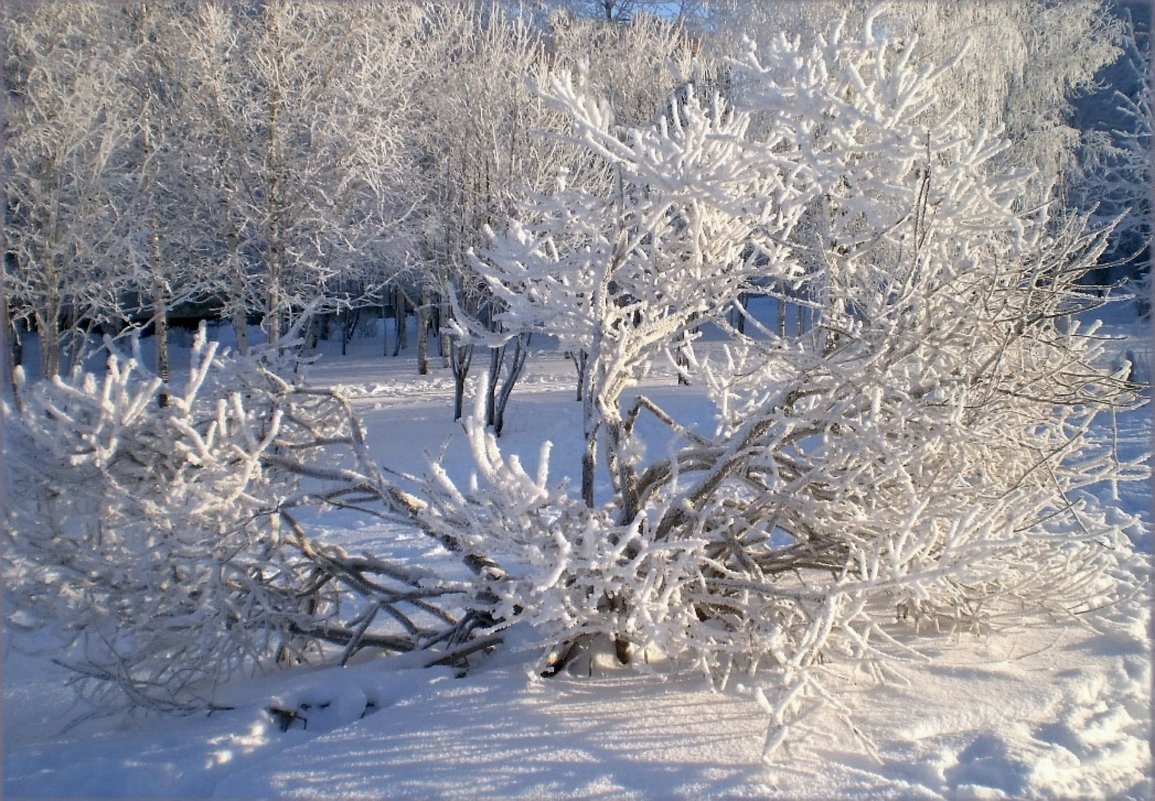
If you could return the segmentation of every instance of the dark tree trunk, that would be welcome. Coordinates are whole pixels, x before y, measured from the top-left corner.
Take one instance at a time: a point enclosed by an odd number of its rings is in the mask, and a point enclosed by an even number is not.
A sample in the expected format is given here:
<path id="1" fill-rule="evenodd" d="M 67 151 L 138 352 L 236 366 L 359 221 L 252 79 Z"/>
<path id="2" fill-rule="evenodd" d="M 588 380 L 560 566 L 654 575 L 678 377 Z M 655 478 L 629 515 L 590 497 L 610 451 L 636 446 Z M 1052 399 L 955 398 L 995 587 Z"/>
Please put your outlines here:
<path id="1" fill-rule="evenodd" d="M 19 329 L 12 324 L 10 317 L 10 309 L 4 289 L 0 286 L 0 344 L 4 345 L 4 373 L 0 378 L 0 386 L 11 386 L 16 367 L 21 366 L 23 360 L 22 341 Z M 16 412 L 22 411 L 22 407 L 19 393 L 13 393 Z"/>
<path id="2" fill-rule="evenodd" d="M 388 305 L 383 298 L 381 309 L 380 308 L 381 320 L 382 340 L 383 348 L 382 352 L 383 356 L 388 356 L 389 352 L 388 343 Z"/>
<path id="3" fill-rule="evenodd" d="M 167 295 L 163 281 L 155 277 L 153 288 L 154 320 L 154 336 L 156 348 L 156 375 L 161 380 L 162 384 L 158 399 L 159 404 L 162 408 L 168 405 L 168 387 L 170 375 L 169 332 L 167 321 Z M 159 258 L 159 248 L 154 254 Z"/>
<path id="4" fill-rule="evenodd" d="M 500 437 L 504 428 L 505 414 L 513 389 L 523 371 L 528 354 L 529 334 L 517 336 L 513 342 L 514 349 L 509 362 L 508 370 L 499 390 L 496 399 L 493 427 L 495 435 Z M 504 360 L 504 353 L 508 346 L 502 348 Z"/>
<path id="5" fill-rule="evenodd" d="M 578 350 L 569 352 L 568 356 L 574 364 L 577 373 L 576 392 L 576 400 L 580 403 L 583 399 L 583 391 L 585 380 L 585 374 L 588 364 L 589 353 L 583 350 Z"/>
<path id="6" fill-rule="evenodd" d="M 232 321 L 237 341 L 237 349 L 239 354 L 243 356 L 248 354 L 249 348 L 245 294 L 244 277 L 240 267 L 238 233 L 234 227 L 227 236 L 228 257 L 232 273 L 233 284 L 232 289 Z"/>
<path id="7" fill-rule="evenodd" d="M 677 368 L 677 383 L 682 386 L 687 386 L 691 383 L 688 376 L 689 360 L 684 349 L 687 345 L 683 344 L 675 350 L 675 361 Z"/>
<path id="8" fill-rule="evenodd" d="M 462 345 L 456 342 L 450 342 L 450 357 L 451 367 L 454 377 L 454 421 L 459 420 L 463 414 L 464 391 L 466 379 L 468 375 L 473 355 L 473 344 Z"/>
<path id="9" fill-rule="evenodd" d="M 395 285 L 393 295 L 393 307 L 395 318 L 395 342 L 392 356 L 397 357 L 405 345 L 406 335 L 406 318 L 407 312 L 405 294 L 403 288 L 399 285 Z"/>
<path id="10" fill-rule="evenodd" d="M 418 351 L 418 371 L 420 375 L 427 375 L 429 371 L 429 360 L 428 355 L 430 320 L 430 309 L 432 300 L 428 280 L 422 283 L 420 304 L 417 313 L 418 337 L 417 347 Z"/>
<path id="11" fill-rule="evenodd" d="M 495 420 L 496 392 L 500 377 L 500 372 L 503 360 L 503 348 L 490 347 L 490 366 L 485 389 L 486 397 L 485 413 L 487 426 L 493 426 Z"/>
<path id="12" fill-rule="evenodd" d="M 450 353 L 452 346 L 451 336 L 445 325 L 450 318 L 451 311 L 449 301 L 444 290 L 439 294 L 439 305 L 438 326 L 440 354 L 443 361 L 443 367 L 447 368 L 450 367 Z"/>

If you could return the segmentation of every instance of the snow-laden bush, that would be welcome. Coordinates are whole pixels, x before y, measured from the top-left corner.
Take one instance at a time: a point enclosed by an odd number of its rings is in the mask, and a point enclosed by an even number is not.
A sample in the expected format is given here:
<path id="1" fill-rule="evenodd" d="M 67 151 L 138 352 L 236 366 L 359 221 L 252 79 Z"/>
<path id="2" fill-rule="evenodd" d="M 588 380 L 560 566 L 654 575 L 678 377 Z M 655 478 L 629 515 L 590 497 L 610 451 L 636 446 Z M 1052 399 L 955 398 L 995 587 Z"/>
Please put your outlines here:
<path id="1" fill-rule="evenodd" d="M 307 534 L 300 507 L 360 509 L 364 502 L 376 502 L 371 514 L 383 514 L 380 474 L 367 458 L 359 427 L 347 403 L 335 393 L 291 384 L 278 377 L 276 350 L 240 359 L 219 357 L 201 328 L 184 388 L 170 388 L 163 408 L 158 402 L 162 382 L 141 369 L 136 359 L 112 354 L 103 378 L 85 373 L 17 387 L 23 411 L 7 410 L 9 474 L 4 571 L 8 606 L 25 625 L 51 625 L 63 642 L 52 650 L 59 662 L 75 671 L 78 689 L 105 710 L 125 705 L 175 711 L 212 707 L 214 687 L 238 673 L 317 656 L 323 642 L 344 646 L 345 658 L 364 645 L 398 651 L 440 647 L 434 662 L 472 626 L 437 603 L 469 586 L 439 581 L 417 566 L 391 564 L 368 555 L 352 556 Z M 389 502 L 402 508 L 410 501 L 399 491 Z"/>
<path id="2" fill-rule="evenodd" d="M 543 637 L 543 668 L 556 669 L 577 643 L 611 639 L 624 662 L 631 650 L 652 649 L 699 666 L 722 687 L 738 674 L 771 715 L 767 758 L 829 697 L 821 678 L 831 664 L 865 665 L 882 678 L 892 657 L 917 657 L 895 626 L 930 632 L 996 626 L 1005 616 L 1076 615 L 1120 597 L 1116 560 L 1130 548 L 1124 530 L 1135 523 L 1083 492 L 1096 482 L 1140 479 L 1147 470 L 1090 441 L 1086 433 L 1099 415 L 1137 401 L 1125 371 L 1108 365 L 1092 327 L 1084 331 L 1074 317 L 1100 303 L 1079 281 L 1103 252 L 1106 231 L 1024 206 L 1030 176 L 992 168 L 1006 144 L 992 132 L 971 133 L 932 113 L 937 70 L 913 67 L 910 42 L 893 42 L 868 19 L 859 37 L 837 26 L 811 48 L 783 38 L 771 53 L 735 66 L 758 78 L 747 102 L 768 117 L 772 140 L 747 140 L 747 111 L 700 103 L 689 90 L 658 126 L 621 130 L 579 83 L 557 76 L 541 91 L 573 120 L 574 140 L 617 169 L 620 183 L 606 198 L 562 186 L 549 198 L 530 198 L 521 216 L 474 265 L 506 307 L 501 319 L 509 331 L 542 330 L 588 352 L 581 492 L 547 484 L 545 461 L 533 477 L 476 429 L 471 440 L 485 485 L 466 493 L 446 481 L 429 510 L 495 563 L 496 621 L 528 620 Z M 646 397 L 626 405 L 626 392 L 653 358 L 705 321 L 726 327 L 724 313 L 762 277 L 791 287 L 790 300 L 807 306 L 812 324 L 797 336 L 736 337 L 725 361 L 701 365 L 718 409 L 715 436 L 691 432 Z M 680 437 L 671 454 L 647 458 L 634 428 L 642 414 L 652 414 Z M 609 475 L 594 476 L 600 453 Z"/>

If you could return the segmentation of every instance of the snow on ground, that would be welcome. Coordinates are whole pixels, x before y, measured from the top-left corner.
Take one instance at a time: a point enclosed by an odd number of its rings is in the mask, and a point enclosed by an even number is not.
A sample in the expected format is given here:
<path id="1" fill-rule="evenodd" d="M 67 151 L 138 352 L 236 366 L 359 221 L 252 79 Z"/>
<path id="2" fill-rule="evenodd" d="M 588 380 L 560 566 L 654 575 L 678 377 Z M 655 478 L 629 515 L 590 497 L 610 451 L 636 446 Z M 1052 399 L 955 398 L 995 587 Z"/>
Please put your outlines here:
<path id="1" fill-rule="evenodd" d="M 694 673 L 624 671 L 602 656 L 576 665 L 573 674 L 546 680 L 526 673 L 531 655 L 517 647 L 516 632 L 500 654 L 464 679 L 445 669 L 419 669 L 404 658 L 361 658 L 346 668 L 311 668 L 237 681 L 226 693 L 236 709 L 206 717 L 88 721 L 68 727 L 71 710 L 62 670 L 49 663 L 51 653 L 31 654 L 39 633 L 8 630 L 5 642 L 3 797 L 434 799 L 976 798 L 1141 799 L 1151 796 L 1149 613 L 1144 595 L 1090 620 L 1067 621 L 993 635 L 961 634 L 927 652 L 934 660 L 903 665 L 904 680 L 881 686 L 865 676 L 847 673 L 835 691 L 879 748 L 880 759 L 871 758 L 832 717 L 821 738 L 792 749 L 774 768 L 759 763 L 766 716 L 741 687 L 716 694 Z M 365 420 L 373 449 L 390 468 L 420 473 L 430 453 L 461 477 L 470 463 L 459 424 L 450 420 L 451 377 L 447 369 L 416 377 L 412 360 L 381 358 L 379 341 L 362 341 L 347 359 L 327 354 L 309 369 L 311 381 L 344 387 Z M 579 408 L 573 400 L 573 367 L 554 353 L 533 358 L 512 400 L 504 443 L 534 465 L 541 438 L 555 441 L 555 470 L 573 475 L 580 446 Z M 411 559 L 438 560 L 438 549 L 413 531 L 352 521 L 329 535 L 352 545 Z M 672 369 L 660 365 L 644 389 L 667 407 L 690 413 L 700 406 L 700 389 L 675 386 Z M 1120 451 L 1137 454 L 1147 449 L 1152 428 L 1148 407 L 1121 418 Z M 1149 512 L 1149 486 L 1120 487 L 1119 506 Z M 295 720 L 269 714 L 269 707 L 293 711 Z M 1137 545 L 1150 555 L 1149 533 Z M 1132 347 L 1146 347 L 1143 336 L 1132 336 Z M 662 447 L 656 427 L 650 447 Z"/>

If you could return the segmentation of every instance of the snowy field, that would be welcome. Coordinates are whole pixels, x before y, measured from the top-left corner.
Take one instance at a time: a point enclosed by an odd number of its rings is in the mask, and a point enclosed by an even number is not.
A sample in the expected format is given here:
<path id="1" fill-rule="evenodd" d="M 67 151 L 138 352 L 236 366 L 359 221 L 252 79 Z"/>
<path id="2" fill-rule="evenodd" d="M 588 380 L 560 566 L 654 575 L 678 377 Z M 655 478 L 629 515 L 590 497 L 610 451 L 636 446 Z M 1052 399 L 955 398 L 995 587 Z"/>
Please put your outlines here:
<path id="1" fill-rule="evenodd" d="M 693 672 L 618 668 L 605 656 L 574 664 L 570 674 L 544 680 L 526 669 L 536 655 L 519 648 L 513 631 L 504 649 L 464 679 L 442 668 L 418 669 L 403 658 L 364 657 L 344 668 L 299 669 L 235 682 L 225 698 L 236 708 L 204 717 L 69 722 L 75 715 L 63 679 L 35 632 L 8 629 L 4 645 L 3 797 L 434 799 L 974 798 L 1143 799 L 1151 796 L 1149 612 L 1146 594 L 1096 615 L 991 635 L 967 632 L 922 649 L 933 661 L 909 661 L 887 685 L 847 671 L 835 691 L 879 749 L 879 760 L 865 754 L 832 717 L 827 738 L 792 744 L 772 768 L 760 763 L 766 715 L 741 686 L 716 694 Z M 469 456 L 460 425 L 451 420 L 452 377 L 446 368 L 418 378 L 412 358 L 382 358 L 380 340 L 358 340 L 346 359 L 328 342 L 308 375 L 312 383 L 343 386 L 362 416 L 379 461 L 394 469 L 421 472 L 428 458 L 438 458 L 456 477 L 468 475 Z M 553 352 L 532 357 L 511 402 L 503 444 L 534 464 L 541 439 L 554 441 L 554 472 L 575 475 L 581 446 L 579 405 L 573 401 L 573 366 Z M 347 546 L 429 562 L 443 557 L 427 539 L 409 530 L 350 520 L 349 528 L 328 533 Z M 657 364 L 644 389 L 664 406 L 693 419 L 694 409 L 705 408 L 699 387 L 677 387 L 672 369 Z M 1135 574 L 1145 573 L 1151 548 L 1149 486 L 1118 487 L 1119 506 L 1145 515 L 1147 533 L 1136 534 Z M 1120 417 L 1120 448 L 1135 455 L 1149 448 L 1150 406 Z M 269 708 L 293 709 L 301 716 L 284 730 Z M 1142 328 L 1131 328 L 1128 349 L 1147 349 Z"/>

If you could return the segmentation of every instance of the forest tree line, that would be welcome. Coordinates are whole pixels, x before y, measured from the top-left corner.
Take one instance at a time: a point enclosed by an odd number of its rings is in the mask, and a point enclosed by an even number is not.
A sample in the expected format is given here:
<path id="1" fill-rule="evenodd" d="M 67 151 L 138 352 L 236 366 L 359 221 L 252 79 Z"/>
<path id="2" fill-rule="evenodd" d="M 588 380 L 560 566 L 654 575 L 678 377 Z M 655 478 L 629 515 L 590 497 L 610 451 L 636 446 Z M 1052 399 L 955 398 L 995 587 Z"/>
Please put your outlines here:
<path id="1" fill-rule="evenodd" d="M 242 353 L 248 347 L 246 322 L 259 322 L 269 342 L 292 330 L 302 337 L 351 336 L 362 309 L 395 319 L 394 354 L 403 343 L 406 314 L 418 316 L 418 371 L 428 372 L 431 349 L 459 374 L 467 370 L 473 346 L 449 337 L 449 286 L 472 317 L 493 318 L 493 299 L 467 267 L 472 251 L 486 246 L 486 226 L 500 231 L 519 199 L 553 191 L 559 180 L 591 190 L 613 184 L 613 169 L 563 139 L 565 121 L 541 99 L 537 88 L 552 69 L 579 69 L 622 126 L 653 124 L 686 87 L 737 99 L 747 90 L 733 65 L 747 45 L 758 49 L 781 33 L 812 42 L 845 4 L 814 2 L 652 4 L 619 0 L 590 3 L 390 2 L 378 3 L 13 3 L 6 13 L 6 202 L 4 327 L 11 337 L 10 366 L 21 362 L 23 333 L 39 332 L 42 374 L 66 373 L 82 359 L 93 336 L 148 326 L 157 336 L 157 375 L 167 378 L 167 323 L 171 318 L 212 316 L 234 323 Z M 918 46 L 915 57 L 954 62 L 936 100 L 969 130 L 1002 130 L 1012 146 L 999 158 L 1034 171 L 1033 201 L 1087 206 L 1104 200 L 1103 219 L 1134 209 L 1120 230 L 1145 242 L 1146 150 L 1145 95 L 1131 94 L 1135 124 L 1124 130 L 1078 130 L 1072 121 L 1075 99 L 1093 91 L 1102 68 L 1131 60 L 1142 76 L 1147 56 L 1132 27 L 1101 1 L 982 3 L 948 0 L 929 4 L 893 4 L 885 22 Z M 859 2 L 850 14 L 861 18 L 869 4 Z"/>

